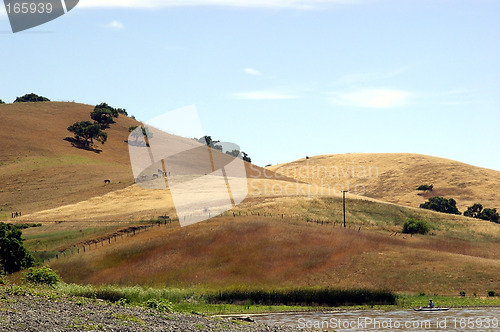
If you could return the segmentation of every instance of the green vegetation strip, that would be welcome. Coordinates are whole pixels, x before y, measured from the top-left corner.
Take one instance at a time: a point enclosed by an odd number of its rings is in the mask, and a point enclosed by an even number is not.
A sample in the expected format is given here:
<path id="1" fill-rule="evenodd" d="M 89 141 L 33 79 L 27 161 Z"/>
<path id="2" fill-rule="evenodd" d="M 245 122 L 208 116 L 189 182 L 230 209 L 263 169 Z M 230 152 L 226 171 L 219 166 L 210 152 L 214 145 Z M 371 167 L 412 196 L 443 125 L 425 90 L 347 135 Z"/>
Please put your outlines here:
<path id="1" fill-rule="evenodd" d="M 299 305 L 326 306 L 378 304 L 394 304 L 396 300 L 395 294 L 390 291 L 380 290 L 358 289 L 354 289 L 316 288 L 310 288 L 303 287 L 299 288 L 275 289 L 271 290 L 238 288 L 234 289 L 221 290 L 216 293 L 210 293 L 205 296 L 207 303 L 226 303 L 249 302 L 253 304 L 270 305 Z"/>
<path id="2" fill-rule="evenodd" d="M 0 287 L 0 292 L 15 295 L 23 295 L 40 296 L 54 300 L 62 298 L 69 298 L 82 303 L 98 299 L 102 299 L 120 306 L 136 306 L 153 309 L 162 312 L 173 312 L 192 313 L 204 315 L 235 314 L 246 314 L 278 312 L 325 311 L 342 309 L 353 310 L 384 310 L 409 309 L 427 305 L 430 295 L 391 294 L 395 299 L 393 304 L 379 304 L 369 303 L 352 305 L 352 300 L 336 306 L 314 305 L 296 305 L 258 304 L 249 300 L 241 301 L 232 299 L 233 303 L 208 303 L 207 299 L 223 292 L 198 288 L 182 289 L 166 288 L 160 289 L 138 287 L 140 286 L 126 287 L 113 285 L 103 286 L 82 285 L 59 283 L 53 287 L 40 284 L 35 285 L 28 283 L 17 285 L 8 283 Z M 465 307 L 500 306 L 500 296 L 492 296 L 488 297 L 482 294 L 479 296 L 450 296 L 432 295 L 435 304 L 441 307 Z M 287 290 L 269 290 L 261 294 L 297 294 Z M 340 294 L 346 297 L 364 293 L 359 290 L 350 290 Z M 233 291 L 227 291 L 226 296 L 244 294 Z M 322 297 L 328 293 L 328 289 L 323 289 Z M 313 303 L 309 299 L 306 303 Z"/>

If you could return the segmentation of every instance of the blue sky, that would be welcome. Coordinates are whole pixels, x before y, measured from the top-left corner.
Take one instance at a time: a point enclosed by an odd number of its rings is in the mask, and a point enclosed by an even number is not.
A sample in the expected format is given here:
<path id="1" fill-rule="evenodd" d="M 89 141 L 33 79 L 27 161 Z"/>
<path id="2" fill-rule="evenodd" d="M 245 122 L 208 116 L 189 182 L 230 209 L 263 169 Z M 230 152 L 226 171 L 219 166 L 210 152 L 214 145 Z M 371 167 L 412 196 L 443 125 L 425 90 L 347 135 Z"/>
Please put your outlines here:
<path id="1" fill-rule="evenodd" d="M 105 101 L 113 106 L 125 108 L 143 122 L 168 111 L 196 104 L 205 133 L 220 140 L 238 143 L 258 165 L 275 164 L 315 155 L 354 152 L 413 152 L 453 159 L 479 166 L 500 170 L 500 2 L 483 0 L 470 1 L 426 0 L 334 0 L 330 1 L 250 0 L 82 0 L 76 8 L 58 19 L 25 32 L 12 34 L 4 9 L 0 11 L 0 57 L 1 63 L 0 98 L 11 103 L 17 96 L 32 92 L 57 100 L 96 104 Z"/>

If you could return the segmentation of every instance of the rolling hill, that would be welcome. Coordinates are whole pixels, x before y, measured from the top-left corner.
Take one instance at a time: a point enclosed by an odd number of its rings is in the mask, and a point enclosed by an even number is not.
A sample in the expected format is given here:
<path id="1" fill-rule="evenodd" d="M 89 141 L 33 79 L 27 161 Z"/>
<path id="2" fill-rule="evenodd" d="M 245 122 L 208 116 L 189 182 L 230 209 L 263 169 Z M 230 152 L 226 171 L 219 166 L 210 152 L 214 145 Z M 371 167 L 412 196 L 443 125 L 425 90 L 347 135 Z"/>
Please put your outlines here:
<path id="1" fill-rule="evenodd" d="M 12 212 L 19 211 L 26 215 L 31 213 L 76 203 L 129 187 L 134 183 L 127 140 L 129 135 L 129 127 L 140 125 L 135 119 L 120 115 L 107 131 L 108 139 L 106 143 L 97 147 L 98 152 L 75 148 L 68 139 L 73 136 L 65 129 L 75 122 L 89 120 L 93 106 L 75 103 L 61 102 L 43 102 L 41 103 L 20 103 L 0 105 L 0 120 L 7 129 L 0 132 L 0 209 L 0 220 L 10 218 Z M 249 177 L 274 177 L 273 172 L 264 170 L 259 167 L 245 163 L 246 170 Z M 176 141 L 183 143 L 190 140 L 170 135 Z M 112 181 L 108 186 L 104 184 L 105 179 Z M 95 210 L 93 216 L 99 218 Z"/>
<path id="2" fill-rule="evenodd" d="M 470 165 L 451 160 L 423 155 L 404 153 L 354 153 L 337 155 L 322 155 L 274 166 L 266 167 L 270 170 L 304 182 L 314 184 L 337 191 L 347 190 L 351 193 L 401 205 L 417 207 L 429 198 L 435 196 L 442 196 L 448 198 L 454 198 L 460 211 L 465 211 L 467 207 L 475 203 L 480 203 L 485 207 L 500 209 L 500 194 L 498 190 L 500 182 L 500 172 Z M 433 191 L 422 192 L 415 189 L 422 184 L 433 184 Z"/>
<path id="3" fill-rule="evenodd" d="M 1 218 L 10 217 L 10 211 L 19 211 L 26 215 L 31 212 L 77 202 L 131 185 L 133 181 L 129 164 L 127 140 L 129 127 L 138 124 L 135 120 L 121 115 L 108 131 L 108 141 L 99 147 L 102 151 L 98 153 L 73 147 L 71 142 L 65 139 L 73 136 L 65 129 L 75 122 L 89 120 L 93 106 L 74 103 L 50 102 L 41 103 L 21 103 L 0 105 L 0 119 L 7 130 L 0 131 L 0 184 Z M 106 178 L 112 181 L 108 186 L 103 185 Z"/>
<path id="4" fill-rule="evenodd" d="M 439 213 L 417 208 L 420 203 L 435 195 L 455 198 L 461 210 L 477 201 L 488 207 L 498 207 L 500 200 L 496 190 L 500 181 L 500 173 L 440 158 L 410 154 L 355 154 L 318 156 L 264 169 L 245 163 L 248 182 L 248 195 L 242 203 L 220 216 L 182 229 L 176 220 L 173 202 L 169 190 L 147 190 L 134 183 L 128 152 L 128 128 L 139 123 L 121 115 L 110 129 L 108 142 L 100 147 L 101 153 L 74 148 L 66 138 L 70 136 L 65 128 L 74 122 L 88 119 L 92 106 L 70 103 L 29 103 L 0 105 L 0 120 L 13 130 L 1 132 L 0 191 L 2 220 L 10 219 L 10 211 L 23 211 L 23 216 L 14 222 L 41 222 L 43 226 L 23 230 L 27 246 L 59 272 L 65 281 L 83 283 L 115 283 L 127 285 L 178 286 L 205 285 L 209 287 L 248 285 L 263 287 L 302 285 L 327 285 L 342 287 L 388 288 L 399 291 L 456 294 L 461 291 L 484 293 L 490 289 L 500 290 L 500 279 L 497 272 L 500 268 L 500 226 L 492 222 Z M 428 236 L 410 236 L 399 233 L 405 220 L 410 217 L 426 221 L 432 230 Z M 140 226 L 153 225 L 156 217 L 169 214 L 175 222 L 135 232 Z M 348 188 L 346 216 L 347 228 L 342 227 L 343 216 L 341 192 Z M 418 185 L 433 183 L 433 192 L 421 193 L 415 190 Z M 172 141 L 181 144 L 194 144 L 181 137 L 172 137 Z M 194 189 L 209 192 L 210 183 Z M 111 179 L 111 185 L 104 185 L 104 179 Z"/>

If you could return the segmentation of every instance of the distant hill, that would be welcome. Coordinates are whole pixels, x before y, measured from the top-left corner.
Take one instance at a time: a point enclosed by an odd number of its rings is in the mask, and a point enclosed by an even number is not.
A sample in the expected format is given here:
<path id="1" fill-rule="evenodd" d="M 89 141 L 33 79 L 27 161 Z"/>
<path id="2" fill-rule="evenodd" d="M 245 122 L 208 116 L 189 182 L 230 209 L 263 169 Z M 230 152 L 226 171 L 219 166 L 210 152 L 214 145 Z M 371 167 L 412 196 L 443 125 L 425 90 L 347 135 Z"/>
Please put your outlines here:
<path id="1" fill-rule="evenodd" d="M 461 212 L 474 203 L 480 203 L 485 207 L 500 209 L 500 172 L 474 166 L 451 160 L 423 155 L 404 153 L 354 153 L 352 154 L 322 155 L 298 160 L 293 162 L 267 167 L 267 169 L 280 173 L 304 182 L 320 185 L 335 191 L 347 190 L 351 193 L 401 205 L 417 207 L 431 196 L 442 196 L 455 199 Z M 415 189 L 422 184 L 433 184 L 433 191 L 422 192 Z"/>
<path id="2" fill-rule="evenodd" d="M 107 131 L 109 140 L 103 145 L 98 145 L 99 153 L 74 147 L 69 139 L 73 136 L 66 128 L 77 121 L 90 120 L 90 113 L 95 106 L 64 102 L 44 102 L 42 103 L 20 103 L 0 105 L 0 121 L 4 130 L 0 131 L 0 195 L 0 220 L 11 217 L 11 211 L 20 211 L 24 215 L 83 201 L 131 186 L 134 182 L 130 163 L 128 145 L 129 127 L 141 124 L 135 120 L 121 114 Z M 256 166 L 245 163 L 248 177 L 274 177 L 273 173 Z M 127 211 L 122 209 L 120 216 L 127 216 Z M 187 140 L 180 137 L 171 136 L 178 140 Z M 108 179 L 112 182 L 107 185 L 103 181 Z M 82 216 L 76 215 L 71 218 L 78 218 Z"/>
<path id="3" fill-rule="evenodd" d="M 121 115 L 108 130 L 108 142 L 98 147 L 103 151 L 98 153 L 73 147 L 71 141 L 64 140 L 73 136 L 65 129 L 76 121 L 89 120 L 93 106 L 66 102 L 45 102 L 43 103 L 21 103 L 0 105 L 0 120 L 4 129 L 0 133 L 0 195 L 1 207 L 0 216 L 10 216 L 10 211 L 19 211 L 26 213 L 80 201 L 115 190 L 124 188 L 134 183 L 129 164 L 127 140 L 129 127 L 139 123 L 135 120 Z M 105 186 L 104 179 L 110 179 L 112 184 Z"/>

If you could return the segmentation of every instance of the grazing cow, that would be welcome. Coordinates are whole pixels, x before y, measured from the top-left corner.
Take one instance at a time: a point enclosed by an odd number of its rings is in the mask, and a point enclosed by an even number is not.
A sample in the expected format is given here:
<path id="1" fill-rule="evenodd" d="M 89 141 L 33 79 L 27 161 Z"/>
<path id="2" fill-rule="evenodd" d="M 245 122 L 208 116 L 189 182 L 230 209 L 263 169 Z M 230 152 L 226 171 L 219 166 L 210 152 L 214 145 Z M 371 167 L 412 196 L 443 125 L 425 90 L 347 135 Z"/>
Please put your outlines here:
<path id="1" fill-rule="evenodd" d="M 109 179 L 105 179 L 107 180 L 104 180 L 105 185 L 110 184 L 110 180 Z"/>
<path id="2" fill-rule="evenodd" d="M 309 156 L 306 156 L 306 159 L 309 159 Z"/>
<path id="3" fill-rule="evenodd" d="M 141 175 L 140 178 L 141 180 L 145 180 L 149 177 L 146 175 Z"/>
<path id="4" fill-rule="evenodd" d="M 162 169 L 158 169 L 157 173 L 160 175 L 163 174 L 163 170 Z"/>
<path id="5" fill-rule="evenodd" d="M 154 178 L 158 178 L 159 177 L 158 174 L 153 174 L 152 177 Z"/>

